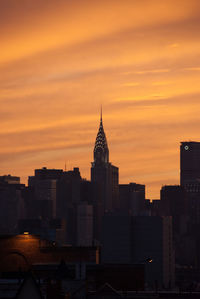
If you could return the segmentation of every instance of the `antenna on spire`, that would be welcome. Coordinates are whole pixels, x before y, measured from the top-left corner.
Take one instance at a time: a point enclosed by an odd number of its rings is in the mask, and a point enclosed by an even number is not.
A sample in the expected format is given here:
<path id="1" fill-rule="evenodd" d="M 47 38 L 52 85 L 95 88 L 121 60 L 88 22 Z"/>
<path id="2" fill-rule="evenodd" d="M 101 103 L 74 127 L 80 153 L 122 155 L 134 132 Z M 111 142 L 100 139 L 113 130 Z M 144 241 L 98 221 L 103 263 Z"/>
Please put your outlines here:
<path id="1" fill-rule="evenodd" d="M 66 171 L 66 160 L 65 162 L 65 173 Z"/>
<path id="2" fill-rule="evenodd" d="M 102 125 L 102 104 L 101 104 L 100 117 L 100 122 Z"/>

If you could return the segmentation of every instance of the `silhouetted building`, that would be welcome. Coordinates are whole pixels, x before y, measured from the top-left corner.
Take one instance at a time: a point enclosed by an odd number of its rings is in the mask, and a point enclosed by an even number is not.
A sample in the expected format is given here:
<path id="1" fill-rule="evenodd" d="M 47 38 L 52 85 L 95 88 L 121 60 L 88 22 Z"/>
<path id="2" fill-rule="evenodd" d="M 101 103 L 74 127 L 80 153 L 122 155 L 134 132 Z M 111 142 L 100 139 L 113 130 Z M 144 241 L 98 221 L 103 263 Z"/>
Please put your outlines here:
<path id="1" fill-rule="evenodd" d="M 150 200 L 146 200 L 146 203 L 145 203 L 147 210 L 148 208 L 149 214 L 149 215 L 154 216 L 161 216 L 165 214 L 163 211 L 162 205 L 162 201 L 159 199 L 155 199 L 150 202 Z"/>
<path id="2" fill-rule="evenodd" d="M 75 205 L 81 201 L 81 183 L 82 179 L 80 173 L 79 168 L 75 168 L 72 170 L 63 172 L 62 175 L 57 182 L 56 207 L 56 214 L 57 218 L 69 218 Z"/>
<path id="3" fill-rule="evenodd" d="M 181 174 L 180 176 L 181 180 L 181 184 L 184 188 L 187 193 L 188 207 L 188 214 L 190 217 L 190 231 L 192 232 L 199 231 L 200 221 L 200 142 L 181 142 L 180 151 L 180 162 L 181 168 L 180 170 Z"/>
<path id="4" fill-rule="evenodd" d="M 187 199 L 187 195 L 185 190 L 182 186 L 176 185 L 166 185 L 161 188 L 161 192 L 160 193 L 161 197 L 162 213 L 161 215 L 166 216 L 172 216 L 173 228 L 173 232 L 175 237 L 175 234 L 183 234 L 187 232 L 187 223 L 188 219 L 187 218 L 188 210 Z"/>
<path id="5" fill-rule="evenodd" d="M 20 177 L 13 176 L 9 175 L 3 175 L 5 176 L 0 176 L 0 181 L 1 183 L 16 184 L 20 184 Z"/>
<path id="6" fill-rule="evenodd" d="M 94 162 L 92 162 L 91 173 L 91 181 L 98 183 L 102 191 L 102 199 L 103 212 L 113 211 L 119 208 L 119 204 L 118 175 L 118 167 L 112 165 L 109 161 L 109 151 L 105 133 L 104 131 L 102 119 L 102 115 L 101 114 L 99 130 L 96 139 L 94 149 Z"/>
<path id="7" fill-rule="evenodd" d="M 67 226 L 66 235 L 66 243 L 74 245 L 82 245 L 86 246 L 86 244 L 91 245 L 93 240 L 93 208 L 92 204 L 95 199 L 95 194 L 92 183 L 84 179 L 82 179 L 78 168 L 74 168 L 73 170 L 69 171 L 63 172 L 62 176 L 57 182 L 57 210 L 56 208 L 57 217 L 66 219 Z"/>
<path id="8" fill-rule="evenodd" d="M 120 207 L 120 211 L 126 213 L 130 215 L 138 216 L 144 214 L 145 212 L 145 185 L 138 184 L 134 183 L 131 183 L 127 184 L 120 184 L 119 187 L 119 197 Z"/>
<path id="9" fill-rule="evenodd" d="M 33 188 L 34 196 L 34 204 L 33 202 L 35 212 L 36 214 L 36 218 L 48 219 L 55 218 L 56 218 L 56 193 L 57 181 L 62 175 L 63 171 L 59 169 L 48 169 L 45 167 L 41 168 L 43 169 L 36 169 L 35 172 L 35 176 L 33 176 L 29 177 L 29 187 Z"/>
<path id="10" fill-rule="evenodd" d="M 185 186 L 187 184 L 198 182 L 200 182 L 200 142 L 181 142 L 180 151 L 180 177 L 181 185 Z"/>
<path id="11" fill-rule="evenodd" d="M 20 179 L 17 177 L 13 177 L 9 175 L 10 176 L 1 176 L 0 179 L 0 233 L 3 234 L 10 234 L 17 233 L 17 226 L 18 220 L 24 217 L 24 200 L 22 196 L 23 190 L 25 189 L 25 185 L 24 184 L 20 184 Z"/>
<path id="12" fill-rule="evenodd" d="M 40 169 L 35 169 L 35 173 L 34 180 L 57 180 L 62 176 L 63 172 L 63 170 L 61 169 L 48 169 L 45 167 L 44 167 Z M 29 181 L 30 179 L 32 177 L 29 177 Z M 30 183 L 29 184 L 30 186 Z"/>

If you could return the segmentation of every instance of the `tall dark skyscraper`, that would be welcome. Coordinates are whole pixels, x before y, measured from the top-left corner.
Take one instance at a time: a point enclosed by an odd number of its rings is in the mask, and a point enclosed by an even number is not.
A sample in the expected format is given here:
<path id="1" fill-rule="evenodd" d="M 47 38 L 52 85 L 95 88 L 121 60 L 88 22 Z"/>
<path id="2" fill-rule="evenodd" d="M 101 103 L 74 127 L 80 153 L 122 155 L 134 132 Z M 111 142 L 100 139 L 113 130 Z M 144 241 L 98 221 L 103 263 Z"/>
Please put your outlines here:
<path id="1" fill-rule="evenodd" d="M 181 142 L 180 151 L 180 167 L 181 165 L 180 176 L 181 184 L 184 188 L 187 193 L 188 207 L 187 211 L 190 216 L 190 230 L 192 231 L 196 230 L 198 224 L 200 226 L 200 142 Z"/>
<path id="2" fill-rule="evenodd" d="M 180 151 L 180 181 L 181 185 L 194 184 L 199 182 L 200 184 L 200 142 L 181 142 Z"/>
<path id="3" fill-rule="evenodd" d="M 118 167 L 112 165 L 109 161 L 109 151 L 106 136 L 104 131 L 102 117 L 102 113 L 101 113 L 99 130 L 96 139 L 94 149 L 94 161 L 92 162 L 91 173 L 91 181 L 96 183 L 100 186 L 102 197 L 102 204 L 104 212 L 112 211 L 117 209 L 119 204 L 118 178 Z"/>

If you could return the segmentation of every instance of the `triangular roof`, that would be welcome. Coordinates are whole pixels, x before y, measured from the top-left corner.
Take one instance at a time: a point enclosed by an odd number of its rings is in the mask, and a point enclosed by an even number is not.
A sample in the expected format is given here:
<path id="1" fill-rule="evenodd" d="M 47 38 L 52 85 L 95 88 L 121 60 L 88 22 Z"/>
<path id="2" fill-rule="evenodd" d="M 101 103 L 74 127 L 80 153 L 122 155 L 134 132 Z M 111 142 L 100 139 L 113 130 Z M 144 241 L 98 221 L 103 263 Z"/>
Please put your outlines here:
<path id="1" fill-rule="evenodd" d="M 31 273 L 28 273 L 24 280 L 23 281 L 17 293 L 15 298 L 18 299 L 28 299 L 26 298 L 33 299 L 43 299 L 43 297 L 41 293 L 40 289 L 35 279 Z"/>
<path id="2" fill-rule="evenodd" d="M 96 152 L 100 150 L 100 151 L 102 154 L 102 158 L 104 161 L 105 162 L 109 162 L 109 151 L 106 137 L 103 126 L 102 114 L 102 110 L 101 109 L 100 119 L 100 123 L 98 132 L 96 138 L 94 149 L 94 160 L 95 158 Z"/>
<path id="3" fill-rule="evenodd" d="M 103 126 L 103 123 L 102 116 L 101 114 L 100 120 L 99 131 L 98 131 L 95 143 L 95 146 L 94 151 L 99 147 L 103 148 L 103 150 L 108 149 L 107 141 Z"/>
<path id="4" fill-rule="evenodd" d="M 118 295 L 116 296 L 122 297 L 122 295 L 108 283 L 106 283 L 102 285 L 97 291 L 97 293 L 111 294 Z"/>

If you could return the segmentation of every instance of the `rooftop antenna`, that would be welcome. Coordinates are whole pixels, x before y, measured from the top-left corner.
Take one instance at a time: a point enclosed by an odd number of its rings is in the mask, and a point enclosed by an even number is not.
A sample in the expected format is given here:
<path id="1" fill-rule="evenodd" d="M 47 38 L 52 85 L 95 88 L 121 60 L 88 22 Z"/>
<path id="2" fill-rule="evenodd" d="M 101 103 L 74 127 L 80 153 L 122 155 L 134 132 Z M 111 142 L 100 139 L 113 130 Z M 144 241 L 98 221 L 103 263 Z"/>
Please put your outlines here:
<path id="1" fill-rule="evenodd" d="M 100 116 L 100 122 L 102 125 L 102 105 L 101 103 Z"/>
<path id="2" fill-rule="evenodd" d="M 65 173 L 66 171 L 66 160 L 65 162 Z"/>

